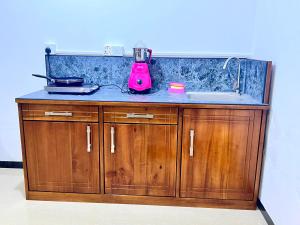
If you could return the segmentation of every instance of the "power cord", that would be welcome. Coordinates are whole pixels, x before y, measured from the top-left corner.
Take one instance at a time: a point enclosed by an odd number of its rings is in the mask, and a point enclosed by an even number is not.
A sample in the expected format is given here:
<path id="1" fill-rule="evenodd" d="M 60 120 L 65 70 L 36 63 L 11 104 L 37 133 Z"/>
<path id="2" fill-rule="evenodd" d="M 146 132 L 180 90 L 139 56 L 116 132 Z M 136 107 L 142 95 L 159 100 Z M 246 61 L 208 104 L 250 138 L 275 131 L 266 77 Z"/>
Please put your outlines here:
<path id="1" fill-rule="evenodd" d="M 51 77 L 52 73 L 51 74 L 50 60 L 51 48 L 47 47 L 45 50 L 46 55 L 47 59 L 46 58 L 48 69 L 48 76 Z M 46 74 L 47 76 L 47 73 Z"/>
<path id="2" fill-rule="evenodd" d="M 124 87 L 126 83 L 122 83 L 124 84 L 120 87 L 119 85 L 113 84 L 107 84 L 99 85 L 100 88 L 106 86 L 114 86 L 120 89 L 121 91 L 121 93 L 132 94 L 133 94 L 130 90 L 126 89 L 128 90 L 124 90 Z M 157 91 L 149 93 L 146 95 L 152 95 L 158 92 L 160 90 L 155 90 Z"/>
<path id="3" fill-rule="evenodd" d="M 99 85 L 100 87 L 109 86 L 114 86 L 120 89 L 122 94 L 123 93 L 131 94 L 132 93 L 128 90 L 124 90 L 124 82 L 123 85 L 120 87 L 119 85 L 113 84 L 107 84 Z"/>

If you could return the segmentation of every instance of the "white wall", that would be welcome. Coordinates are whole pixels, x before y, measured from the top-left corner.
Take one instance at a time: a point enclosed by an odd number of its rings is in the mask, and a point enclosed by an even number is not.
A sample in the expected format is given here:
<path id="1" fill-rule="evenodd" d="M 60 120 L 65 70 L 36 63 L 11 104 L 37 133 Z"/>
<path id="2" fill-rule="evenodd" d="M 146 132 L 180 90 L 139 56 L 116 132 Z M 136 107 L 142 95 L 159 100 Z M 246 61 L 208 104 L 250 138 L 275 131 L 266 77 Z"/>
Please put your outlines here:
<path id="1" fill-rule="evenodd" d="M 253 15 L 256 7 L 252 0 L 245 1 L 233 0 L 224 1 L 216 0 L 205 1 L 191 0 L 169 0 L 165 1 L 157 0 L 129 0 L 125 1 L 119 0 L 93 0 L 87 1 L 71 0 L 33 1 L 12 0 L 8 1 L 1 1 L 0 6 L 0 73 L 1 77 L 0 100 L 1 105 L 0 116 L 0 161 L 8 160 L 10 161 L 21 160 L 21 156 L 16 106 L 14 98 L 26 93 L 43 88 L 44 81 L 30 77 L 31 73 L 44 73 L 44 59 L 43 54 L 44 42 L 53 41 L 57 43 L 58 50 L 77 51 L 102 51 L 105 43 L 123 44 L 128 52 L 133 47 L 136 41 L 142 40 L 156 52 L 176 52 L 225 54 L 230 53 L 250 54 L 252 45 L 253 25 Z"/>
<path id="2" fill-rule="evenodd" d="M 264 167 L 260 198 L 263 204 L 274 221 L 276 225 L 300 225 L 300 147 L 299 143 L 300 137 L 300 122 L 299 118 L 300 112 L 300 96 L 299 92 L 300 76 L 299 61 L 300 63 L 300 27 L 299 23 L 300 19 L 300 4 L 299 0 L 291 0 L 287 1 L 277 0 L 258 0 L 256 34 L 253 48 L 255 56 L 259 58 L 272 59 L 275 65 L 273 89 L 272 108 L 269 120 L 269 129 L 265 157 Z"/>
<path id="3" fill-rule="evenodd" d="M 14 98 L 26 93 L 39 89 L 43 86 L 44 81 L 32 78 L 31 73 L 44 73 L 44 60 L 43 55 L 44 41 L 56 41 L 59 50 L 80 51 L 101 51 L 104 44 L 109 43 L 124 44 L 128 52 L 136 41 L 142 39 L 156 52 L 177 52 L 225 54 L 232 53 L 247 54 L 254 53 L 255 57 L 274 61 L 276 66 L 272 107 L 262 183 L 261 200 L 277 225 L 293 225 L 300 224 L 298 213 L 300 212 L 300 170 L 299 166 L 300 156 L 300 148 L 298 144 L 300 136 L 299 129 L 300 125 L 298 117 L 300 114 L 298 86 L 300 82 L 299 70 L 300 52 L 299 0 L 282 1 L 278 0 L 257 0 L 257 4 L 251 0 L 245 1 L 233 0 L 223 1 L 219 0 L 203 1 L 192 0 L 164 1 L 157 0 L 123 1 L 112 0 L 76 1 L 72 0 L 32 1 L 11 0 L 0 2 L 0 73 L 1 77 L 0 90 L 0 160 L 17 161 L 21 160 L 17 113 Z M 254 19 L 256 15 L 256 24 Z"/>
<path id="4" fill-rule="evenodd" d="M 205 1 L 189 0 L 184 1 L 180 0 L 152 1 L 142 0 L 107 0 L 79 1 L 70 0 L 36 1 L 23 1 L 13 0 L 12 3 L 5 3 L 1 13 L 4 18 L 14 17 L 7 22 L 9 26 L 15 24 L 16 20 L 20 20 L 16 27 L 25 25 L 24 30 L 29 32 L 29 38 L 35 35 L 35 45 L 46 40 L 56 41 L 60 49 L 92 51 L 102 48 L 105 43 L 110 42 L 123 44 L 129 49 L 134 46 L 136 41 L 142 39 L 156 51 L 213 52 L 228 52 L 249 53 L 252 39 L 254 3 L 249 0 L 243 3 L 237 0 L 222 1 L 218 0 Z"/>

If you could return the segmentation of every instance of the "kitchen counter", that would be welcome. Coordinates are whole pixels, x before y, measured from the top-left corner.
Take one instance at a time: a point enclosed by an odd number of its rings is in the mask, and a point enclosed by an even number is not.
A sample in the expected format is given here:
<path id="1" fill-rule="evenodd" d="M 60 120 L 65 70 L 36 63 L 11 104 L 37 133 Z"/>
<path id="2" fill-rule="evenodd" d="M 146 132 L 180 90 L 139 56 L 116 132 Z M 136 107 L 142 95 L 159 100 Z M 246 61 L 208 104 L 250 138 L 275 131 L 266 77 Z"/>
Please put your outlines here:
<path id="1" fill-rule="evenodd" d="M 268 112 L 272 62 L 242 59 L 241 84 L 243 95 L 226 91 L 231 90 L 236 80 L 237 63 L 232 63 L 227 70 L 223 69 L 225 59 L 171 58 L 162 57 L 154 59 L 151 70 L 153 81 L 153 91 L 168 86 L 169 81 L 179 81 L 185 84 L 186 89 L 193 92 L 182 94 L 167 93 L 166 88 L 155 93 L 142 95 L 123 93 L 117 87 L 105 86 L 91 95 L 49 94 L 43 89 L 17 98 L 19 116 L 26 200 L 78 201 L 85 202 L 140 204 L 198 207 L 213 207 L 247 209 L 256 209 Z M 57 77 L 74 76 L 84 77 L 86 83 L 102 85 L 114 83 L 121 84 L 127 80 L 133 58 L 127 57 L 105 57 L 65 56 L 51 55 L 48 59 L 52 75 Z M 195 92 L 199 90 L 218 90 L 218 92 Z"/>
<path id="2" fill-rule="evenodd" d="M 165 90 L 161 90 L 155 93 L 149 94 L 133 94 L 121 93 L 120 89 L 108 87 L 103 87 L 94 93 L 89 95 L 80 95 L 58 94 L 49 94 L 43 90 L 37 91 L 20 97 L 15 100 L 19 103 L 29 103 L 33 101 L 76 101 L 87 102 L 91 104 L 101 103 L 102 105 L 106 103 L 115 103 L 119 102 L 134 103 L 157 103 L 161 104 L 194 105 L 198 104 L 213 105 L 233 105 L 254 106 L 260 108 L 268 108 L 267 104 L 260 103 L 249 95 L 243 95 L 238 98 L 233 98 L 219 97 L 215 99 L 213 96 L 203 96 L 203 98 L 197 99 L 192 99 L 188 98 L 187 94 L 175 94 L 169 93 Z"/>
<path id="3" fill-rule="evenodd" d="M 22 149 L 24 166 L 26 199 L 35 200 L 56 200 L 69 201 L 126 203 L 131 204 L 153 204 L 158 205 L 216 207 L 246 209 L 255 209 L 259 187 L 260 172 L 266 124 L 269 107 L 254 100 L 250 96 L 221 92 L 208 93 L 170 94 L 165 90 L 147 95 L 122 94 L 119 89 L 106 87 L 90 95 L 71 95 L 49 94 L 45 91 L 34 92 L 16 99 L 18 103 Z M 193 165 L 205 165 L 205 170 Z M 194 182 L 195 178 L 208 177 Z M 198 100 L 190 100 L 191 94 Z M 213 186 L 209 179 L 215 179 Z"/>

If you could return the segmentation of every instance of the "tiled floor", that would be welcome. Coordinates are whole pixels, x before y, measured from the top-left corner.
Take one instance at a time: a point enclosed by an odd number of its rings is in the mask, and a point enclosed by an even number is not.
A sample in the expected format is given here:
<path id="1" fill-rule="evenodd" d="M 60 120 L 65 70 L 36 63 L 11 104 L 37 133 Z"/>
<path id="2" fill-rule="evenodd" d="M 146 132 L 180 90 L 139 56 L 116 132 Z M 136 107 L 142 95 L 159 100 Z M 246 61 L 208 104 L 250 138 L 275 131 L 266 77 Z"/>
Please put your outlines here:
<path id="1" fill-rule="evenodd" d="M 158 225 L 162 224 L 169 225 L 245 225 L 267 225 L 259 210 L 237 210 L 217 209 L 197 208 L 175 207 L 154 206 L 132 205 L 106 204 L 58 202 L 34 201 L 26 201 L 24 196 L 23 177 L 22 170 L 18 169 L 0 169 L 0 225 L 107 225 Z"/>

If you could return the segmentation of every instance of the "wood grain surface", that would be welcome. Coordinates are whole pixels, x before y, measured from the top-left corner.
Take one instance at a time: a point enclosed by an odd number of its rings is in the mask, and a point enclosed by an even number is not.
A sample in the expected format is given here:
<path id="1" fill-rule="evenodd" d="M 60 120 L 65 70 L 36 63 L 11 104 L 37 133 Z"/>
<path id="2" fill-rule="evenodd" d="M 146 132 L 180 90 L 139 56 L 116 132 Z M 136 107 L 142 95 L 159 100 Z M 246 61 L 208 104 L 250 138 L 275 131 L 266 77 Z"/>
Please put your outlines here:
<path id="1" fill-rule="evenodd" d="M 177 126 L 171 125 L 134 124 L 124 124 L 104 123 L 104 130 L 105 178 L 105 193 L 115 194 L 134 195 L 167 196 L 175 196 L 176 161 L 177 137 Z M 111 127 L 115 128 L 115 153 L 111 153 Z"/>
<path id="2" fill-rule="evenodd" d="M 166 108 L 150 107 L 104 107 L 104 122 L 108 122 L 129 123 L 138 123 L 142 124 L 146 123 L 155 124 L 177 124 L 178 112 L 178 108 L 170 108 L 164 107 Z M 129 118 L 128 119 L 127 114 L 134 114 L 139 116 L 148 115 L 150 115 L 154 117 L 149 119 L 145 118 Z"/>
<path id="3" fill-rule="evenodd" d="M 184 112 L 182 151 L 181 197 L 209 198 L 220 199 L 253 200 L 253 196 L 255 180 L 256 164 L 250 163 L 257 158 L 258 140 L 255 135 L 259 133 L 261 114 L 256 115 L 259 119 L 257 124 L 255 124 L 255 111 L 245 110 L 192 110 L 186 109 Z M 189 152 L 190 144 L 190 130 L 194 130 L 195 134 L 194 139 L 194 153 L 192 157 Z"/>
<path id="4" fill-rule="evenodd" d="M 99 193 L 99 137 L 98 124 L 94 123 L 90 124 L 81 122 L 57 122 L 35 121 L 24 121 L 24 127 L 25 145 L 27 158 L 29 190 L 34 191 L 72 192 L 85 193 Z M 87 134 L 86 132 L 87 126 L 91 126 L 91 137 L 92 145 L 91 152 L 87 152 Z"/>
<path id="5" fill-rule="evenodd" d="M 90 106 L 68 105 L 44 105 L 26 104 L 22 106 L 22 110 L 23 120 L 33 120 L 56 121 L 73 121 L 94 122 L 98 122 L 98 107 L 96 106 Z M 45 115 L 46 112 L 61 113 L 71 113 L 71 116 L 49 116 Z"/>

